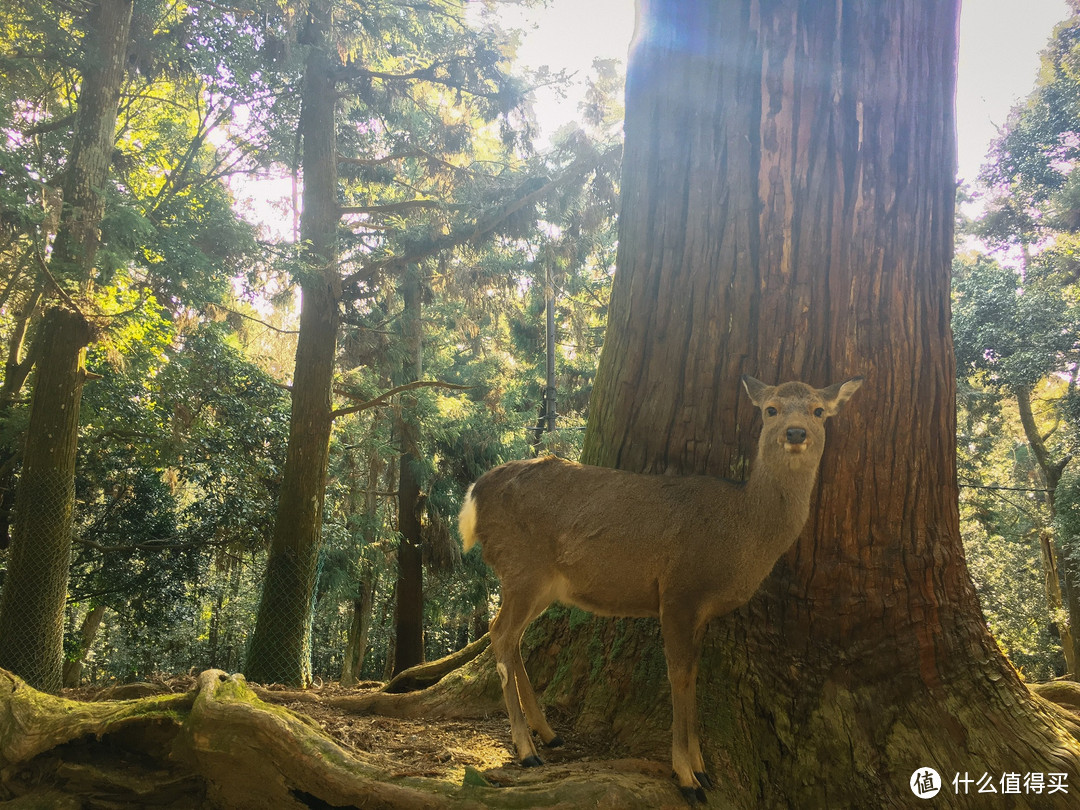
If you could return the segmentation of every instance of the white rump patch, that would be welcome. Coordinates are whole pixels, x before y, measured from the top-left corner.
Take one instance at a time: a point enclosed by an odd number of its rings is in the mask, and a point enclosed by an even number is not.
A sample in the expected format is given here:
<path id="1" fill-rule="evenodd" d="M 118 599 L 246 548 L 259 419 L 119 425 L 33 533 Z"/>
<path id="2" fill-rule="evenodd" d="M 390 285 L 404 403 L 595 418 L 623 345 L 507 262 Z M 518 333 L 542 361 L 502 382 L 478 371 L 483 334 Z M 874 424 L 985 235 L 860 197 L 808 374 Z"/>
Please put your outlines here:
<path id="1" fill-rule="evenodd" d="M 458 523 L 464 551 L 468 552 L 477 542 L 476 531 L 476 502 L 473 496 L 473 488 L 471 484 L 466 494 L 465 502 L 459 515 Z"/>

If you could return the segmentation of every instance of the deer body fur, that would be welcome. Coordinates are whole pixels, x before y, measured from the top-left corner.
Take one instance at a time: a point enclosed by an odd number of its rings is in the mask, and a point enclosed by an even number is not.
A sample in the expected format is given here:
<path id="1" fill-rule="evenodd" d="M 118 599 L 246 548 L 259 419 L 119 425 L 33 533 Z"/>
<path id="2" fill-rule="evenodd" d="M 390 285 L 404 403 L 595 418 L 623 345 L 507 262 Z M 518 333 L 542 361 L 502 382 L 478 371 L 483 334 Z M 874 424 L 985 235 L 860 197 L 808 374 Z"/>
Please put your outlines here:
<path id="1" fill-rule="evenodd" d="M 745 389 L 763 414 L 763 427 L 749 481 L 736 483 L 713 477 L 647 475 L 577 464 L 553 457 L 511 462 L 487 472 L 470 489 L 459 519 L 465 550 L 480 542 L 484 559 L 501 579 L 502 604 L 489 629 L 515 745 L 523 765 L 541 765 L 528 727 L 535 729 L 546 746 L 562 742 L 545 719 L 520 657 L 520 641 L 525 628 L 555 600 L 601 615 L 627 617 L 659 617 L 673 699 L 673 766 L 681 788 L 688 801 L 704 800 L 703 788 L 709 787 L 699 744 L 695 692 L 698 661 L 706 623 L 746 603 L 806 524 L 825 436 L 824 423 L 858 389 L 861 377 L 819 391 L 799 382 L 773 387 L 744 376 Z"/>

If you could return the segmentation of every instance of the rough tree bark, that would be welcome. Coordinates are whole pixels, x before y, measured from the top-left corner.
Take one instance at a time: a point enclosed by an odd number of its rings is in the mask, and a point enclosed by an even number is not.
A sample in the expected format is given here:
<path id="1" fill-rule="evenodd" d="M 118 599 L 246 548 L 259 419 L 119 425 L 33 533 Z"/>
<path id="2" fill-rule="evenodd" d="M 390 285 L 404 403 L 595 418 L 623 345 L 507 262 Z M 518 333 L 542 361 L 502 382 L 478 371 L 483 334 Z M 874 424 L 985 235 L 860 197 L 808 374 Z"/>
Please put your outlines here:
<path id="1" fill-rule="evenodd" d="M 753 417 L 735 382 L 744 371 L 771 382 L 794 378 L 821 385 L 854 373 L 866 375 L 860 399 L 831 426 L 815 508 L 803 536 L 746 608 L 711 627 L 702 668 L 702 706 L 709 761 L 724 801 L 735 807 L 906 807 L 914 798 L 908 781 L 918 767 L 935 767 L 947 782 L 937 802 L 960 807 L 974 800 L 947 784 L 956 773 L 1063 772 L 1080 779 L 1080 746 L 1028 691 L 989 637 L 965 565 L 960 541 L 955 470 L 955 391 L 949 303 L 954 191 L 954 91 L 958 3 L 822 3 L 741 1 L 721 4 L 644 2 L 629 73 L 620 245 L 609 327 L 593 400 L 584 454 L 590 462 L 659 473 L 705 472 L 741 477 L 752 446 Z M 588 707 L 610 701 L 610 687 L 595 677 L 560 687 L 552 697 Z M 1061 795 L 1016 798 L 1017 805 L 1064 806 L 1074 799 Z M 619 655 L 598 654 L 630 680 L 636 672 Z M 637 646 L 644 631 L 631 629 L 623 647 Z M 655 717 L 652 697 L 642 698 L 642 712 Z"/>
<path id="2" fill-rule="evenodd" d="M 302 294 L 300 324 L 292 392 L 289 443 L 262 595 L 245 669 L 252 681 L 303 686 L 311 683 L 310 643 L 312 609 L 320 550 L 323 505 L 332 421 L 332 388 L 341 294 L 336 233 L 340 217 L 338 198 L 335 120 L 336 87 L 333 72 L 336 64 L 329 50 L 330 11 L 327 3 L 312 3 L 308 35 L 313 43 L 305 65 L 300 126 L 303 143 L 302 161 L 304 182 L 301 233 L 308 265 L 300 282 Z"/>
<path id="3" fill-rule="evenodd" d="M 89 11 L 75 131 L 64 174 L 62 212 L 48 267 L 50 293 L 60 294 L 44 317 L 35 346 L 36 374 L 15 506 L 16 522 L 0 606 L 0 666 L 9 668 L 37 687 L 53 692 L 61 687 L 63 652 L 63 613 L 66 600 L 74 501 L 74 473 L 82 388 L 86 377 L 84 358 L 92 329 L 70 294 L 90 288 L 105 204 L 104 189 L 112 157 L 118 104 L 124 74 L 132 7 L 132 0 L 102 0 Z"/>

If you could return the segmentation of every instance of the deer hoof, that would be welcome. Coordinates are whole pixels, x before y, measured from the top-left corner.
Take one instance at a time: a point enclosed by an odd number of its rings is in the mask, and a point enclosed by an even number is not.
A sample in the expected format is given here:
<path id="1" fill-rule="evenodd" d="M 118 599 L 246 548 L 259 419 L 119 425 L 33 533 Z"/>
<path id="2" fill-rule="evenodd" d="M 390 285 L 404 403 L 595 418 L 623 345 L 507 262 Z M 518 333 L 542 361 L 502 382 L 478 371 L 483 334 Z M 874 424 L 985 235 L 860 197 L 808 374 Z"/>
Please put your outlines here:
<path id="1" fill-rule="evenodd" d="M 524 767 L 538 767 L 543 765 L 542 759 L 535 755 L 531 755 L 521 760 L 521 765 Z"/>
<path id="2" fill-rule="evenodd" d="M 555 748 L 564 745 L 564 739 L 559 735 L 557 735 L 544 745 L 549 748 Z"/>
<path id="3" fill-rule="evenodd" d="M 679 790 L 685 800 L 689 806 L 693 807 L 699 804 L 707 804 L 707 797 L 703 789 L 699 787 L 687 786 L 680 786 Z"/>
<path id="4" fill-rule="evenodd" d="M 694 772 L 694 776 L 698 781 L 701 787 L 705 790 L 710 790 L 714 787 L 712 781 L 705 772 Z"/>

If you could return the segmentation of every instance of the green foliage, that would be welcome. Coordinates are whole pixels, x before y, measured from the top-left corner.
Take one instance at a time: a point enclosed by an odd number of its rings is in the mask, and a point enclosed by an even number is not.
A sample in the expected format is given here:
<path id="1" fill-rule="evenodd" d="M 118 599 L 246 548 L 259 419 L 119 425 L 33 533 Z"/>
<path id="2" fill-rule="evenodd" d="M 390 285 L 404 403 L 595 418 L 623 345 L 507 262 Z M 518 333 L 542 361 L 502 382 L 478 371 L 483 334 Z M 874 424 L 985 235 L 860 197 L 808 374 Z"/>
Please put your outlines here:
<path id="1" fill-rule="evenodd" d="M 1080 574 L 1080 471 L 1071 468 L 1062 477 L 1056 489 L 1056 505 L 1055 526 L 1064 552 L 1062 563 Z"/>
<path id="2" fill-rule="evenodd" d="M 957 259 L 954 263 L 953 307 L 953 329 L 958 369 L 966 375 L 977 374 L 988 383 L 1005 391 L 1031 388 L 1048 375 L 1062 368 L 1067 354 L 1076 344 L 1077 317 L 1058 286 L 1040 282 L 1033 274 L 1023 281 L 1018 273 L 986 256 L 978 255 L 973 260 Z"/>
<path id="3" fill-rule="evenodd" d="M 619 71 L 613 63 L 597 64 L 583 113 L 585 128 L 567 127 L 544 156 L 533 152 L 525 80 L 512 72 L 513 39 L 479 12 L 446 2 L 334 4 L 341 89 L 338 118 L 344 327 L 340 336 L 335 408 L 374 399 L 390 388 L 411 351 L 403 337 L 398 277 L 408 267 L 422 277 L 423 378 L 468 387 L 414 390 L 335 420 L 314 625 L 316 673 L 338 677 L 356 603 L 373 593 L 364 675 L 382 677 L 392 649 L 397 534 L 396 489 L 403 419 L 415 427 L 426 569 L 426 644 L 429 658 L 454 650 L 484 630 L 497 585 L 476 553 L 462 557 L 454 523 L 467 485 L 499 462 L 545 450 L 577 455 L 600 344 L 614 260 L 620 149 Z M 299 75 L 310 45 L 295 10 L 189 6 L 137 0 L 96 268 L 67 289 L 93 323 L 79 447 L 75 539 L 68 610 L 68 653 L 80 654 L 80 622 L 95 607 L 107 608 L 100 632 L 91 644 L 87 675 L 97 681 L 132 679 L 208 666 L 238 667 L 253 619 L 286 449 L 296 298 L 288 284 L 305 272 L 297 246 L 276 235 L 259 245 L 255 228 L 238 215 L 233 193 L 261 194 L 248 178 L 296 172 Z M 41 307 L 56 291 L 42 269 L 58 209 L 56 189 L 66 162 L 78 104 L 84 18 L 81 8 L 18 1 L 0 10 L 6 41 L 19 45 L 0 53 L 0 127 L 7 141 L 0 160 L 0 337 L 5 347 L 23 328 L 31 345 Z M 544 312 L 549 277 L 555 300 L 558 429 L 551 435 L 537 430 L 545 381 Z M 15 382 L 0 403 L 0 466 L 16 475 L 26 395 Z"/>
<path id="4" fill-rule="evenodd" d="M 244 636 L 238 632 L 249 617 L 230 614 L 228 600 L 242 600 L 243 575 L 236 562 L 261 547 L 268 535 L 287 429 L 287 402 L 283 391 L 232 346 L 228 331 L 217 325 L 206 325 L 179 337 L 167 321 L 129 317 L 128 341 L 95 347 L 87 365 L 102 376 L 84 392 L 78 487 L 79 517 L 70 598 L 75 616 L 93 604 L 110 607 L 109 631 L 95 646 L 97 676 L 124 679 L 223 663 L 223 622 L 232 622 L 233 665 Z"/>
<path id="5" fill-rule="evenodd" d="M 1069 599 L 1073 600 L 1074 621 L 1080 604 L 1067 582 L 1060 582 L 1066 605 L 1054 607 L 1044 579 L 1048 553 L 1056 554 L 1059 574 L 1075 571 L 1075 487 L 1071 464 L 1080 436 L 1076 386 L 1080 346 L 1077 246 L 1080 235 L 1080 175 L 1075 172 L 1080 152 L 1080 15 L 1059 25 L 1044 54 L 1038 83 L 1030 96 L 1014 109 L 980 176 L 986 209 L 970 230 L 996 252 L 963 255 L 954 262 L 953 324 L 961 395 L 958 442 L 963 530 L 968 561 L 989 624 L 1012 661 L 1033 677 L 1044 678 L 1063 671 L 1057 634 L 1069 625 Z"/>

